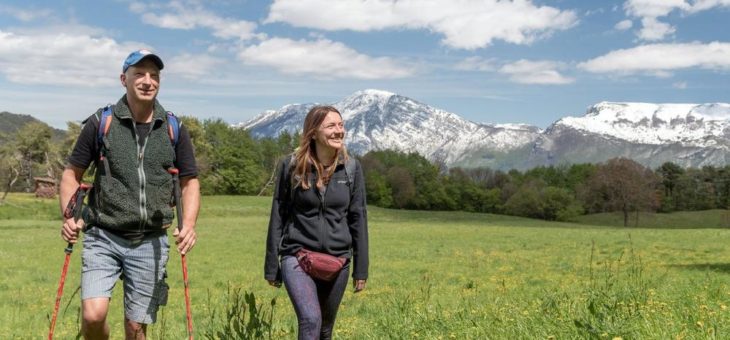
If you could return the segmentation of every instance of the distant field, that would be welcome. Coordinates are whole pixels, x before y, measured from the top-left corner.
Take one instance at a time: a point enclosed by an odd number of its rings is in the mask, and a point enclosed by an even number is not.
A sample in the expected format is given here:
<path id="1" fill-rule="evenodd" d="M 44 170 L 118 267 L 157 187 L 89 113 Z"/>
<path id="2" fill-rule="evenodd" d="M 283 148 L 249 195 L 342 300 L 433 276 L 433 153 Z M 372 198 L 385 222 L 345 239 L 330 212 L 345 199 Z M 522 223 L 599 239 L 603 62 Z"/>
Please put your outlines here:
<path id="1" fill-rule="evenodd" d="M 608 339 L 730 339 L 730 231 L 713 222 L 724 211 L 699 213 L 690 225 L 672 222 L 672 217 L 649 228 L 600 227 L 587 224 L 616 225 L 610 220 L 559 223 L 485 214 L 386 210 L 370 207 L 371 274 L 366 291 L 357 295 L 348 290 L 340 310 L 334 336 L 341 339 L 486 339 L 562 339 L 585 338 Z M 199 243 L 188 258 L 196 338 L 229 336 L 237 323 L 274 338 L 294 338 L 296 321 L 285 291 L 269 287 L 263 279 L 263 258 L 270 198 L 205 196 L 198 228 Z M 37 200 L 28 195 L 11 195 L 9 203 L 0 207 L 0 229 L 4 235 L 0 240 L 0 339 L 45 338 L 64 255 L 56 202 Z M 184 305 L 179 256 L 172 254 L 168 267 L 171 295 L 159 323 L 149 328 L 150 339 L 180 339 L 185 337 Z M 58 339 L 74 338 L 78 331 L 79 299 L 74 293 L 79 281 L 80 253 L 74 252 L 56 333 Z M 121 338 L 122 327 L 121 290 L 116 290 L 109 317 L 114 338 Z M 255 295 L 254 319 L 246 301 L 234 299 L 247 293 Z"/>
<path id="2" fill-rule="evenodd" d="M 676 212 L 671 214 L 649 213 L 643 212 L 638 214 L 634 213 L 630 214 L 628 227 L 653 228 L 674 228 L 678 229 L 699 228 L 726 228 L 730 229 L 730 210 L 724 210 L 716 209 L 714 210 Z M 604 213 L 576 217 L 574 222 L 592 225 L 622 227 L 624 222 L 622 213 Z"/>

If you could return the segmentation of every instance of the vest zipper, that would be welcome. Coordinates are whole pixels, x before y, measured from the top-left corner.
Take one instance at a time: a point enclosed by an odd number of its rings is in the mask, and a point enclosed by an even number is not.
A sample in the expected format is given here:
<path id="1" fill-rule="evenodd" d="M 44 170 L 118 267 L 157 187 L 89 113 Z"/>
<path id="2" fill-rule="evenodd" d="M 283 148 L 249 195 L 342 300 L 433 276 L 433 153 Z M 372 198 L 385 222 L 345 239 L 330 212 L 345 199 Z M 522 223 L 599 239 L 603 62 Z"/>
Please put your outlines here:
<path id="1" fill-rule="evenodd" d="M 146 182 L 146 178 L 144 170 L 144 153 L 146 145 L 147 137 L 144 137 L 141 147 L 139 141 L 139 136 L 137 133 L 136 123 L 133 119 L 133 131 L 135 138 L 137 149 L 137 168 L 139 179 L 139 201 L 140 217 L 139 232 L 144 232 L 147 222 L 148 216 L 146 206 L 146 190 L 145 186 Z"/>

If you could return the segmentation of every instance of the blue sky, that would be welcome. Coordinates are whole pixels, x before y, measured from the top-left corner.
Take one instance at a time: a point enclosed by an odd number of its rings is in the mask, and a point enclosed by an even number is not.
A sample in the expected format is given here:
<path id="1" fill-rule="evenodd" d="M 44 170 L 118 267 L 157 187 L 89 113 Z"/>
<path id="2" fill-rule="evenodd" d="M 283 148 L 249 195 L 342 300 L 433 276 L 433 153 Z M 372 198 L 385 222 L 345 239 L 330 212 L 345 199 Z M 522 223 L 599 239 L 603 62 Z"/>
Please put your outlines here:
<path id="1" fill-rule="evenodd" d="M 0 111 L 30 114 L 56 127 L 65 128 L 67 121 L 80 121 L 104 104 L 115 101 L 124 93 L 118 79 L 123 59 L 133 50 L 146 47 L 160 55 L 165 63 L 159 99 L 168 110 L 205 119 L 219 117 L 231 123 L 244 121 L 265 110 L 293 103 L 333 103 L 356 91 L 371 88 L 398 93 L 480 123 L 526 123 L 544 128 L 564 115 L 581 116 L 588 106 L 603 101 L 670 103 L 730 102 L 730 0 L 640 0 L 606 1 L 559 0 L 550 1 L 438 0 L 286 0 L 264 1 L 243 0 L 117 1 L 7 1 L 0 3 Z"/>

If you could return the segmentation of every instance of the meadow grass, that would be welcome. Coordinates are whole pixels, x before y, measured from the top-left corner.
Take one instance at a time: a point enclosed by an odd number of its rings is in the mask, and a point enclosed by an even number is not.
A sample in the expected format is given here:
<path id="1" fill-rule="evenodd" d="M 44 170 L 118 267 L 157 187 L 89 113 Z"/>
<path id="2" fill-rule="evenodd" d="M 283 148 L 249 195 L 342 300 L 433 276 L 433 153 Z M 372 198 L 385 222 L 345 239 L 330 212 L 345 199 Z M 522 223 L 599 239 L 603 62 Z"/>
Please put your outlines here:
<path id="1" fill-rule="evenodd" d="M 699 228 L 730 228 L 730 210 L 714 209 L 713 210 L 697 211 L 685 211 L 670 213 L 657 213 L 643 212 L 630 214 L 629 219 L 628 227 L 655 228 L 674 228 L 678 229 Z M 604 213 L 587 215 L 575 217 L 573 221 L 579 223 L 593 225 L 622 227 L 624 222 L 623 214 L 619 212 L 613 213 Z"/>
<path id="2" fill-rule="evenodd" d="M 366 290 L 355 295 L 349 287 L 339 311 L 334 336 L 343 339 L 595 339 L 730 339 L 730 230 L 709 228 L 679 229 L 600 227 L 574 223 L 556 223 L 497 215 L 456 212 L 399 211 L 369 207 L 371 271 Z M 198 225 L 199 243 L 187 257 L 197 338 L 296 338 L 296 319 L 284 289 L 270 288 L 263 278 L 263 261 L 270 197 L 205 197 Z M 64 255 L 56 202 L 15 194 L 0 209 L 0 228 L 4 233 L 0 248 L 0 339 L 45 338 Z M 185 312 L 179 255 L 172 253 L 168 265 L 169 303 L 160 313 L 158 322 L 147 330 L 150 339 L 180 339 L 185 337 Z M 57 339 L 74 338 L 78 334 L 79 298 L 74 293 L 79 284 L 80 253 L 73 254 L 56 331 Z M 122 338 L 122 289 L 116 288 L 108 318 L 112 328 L 112 338 Z"/>

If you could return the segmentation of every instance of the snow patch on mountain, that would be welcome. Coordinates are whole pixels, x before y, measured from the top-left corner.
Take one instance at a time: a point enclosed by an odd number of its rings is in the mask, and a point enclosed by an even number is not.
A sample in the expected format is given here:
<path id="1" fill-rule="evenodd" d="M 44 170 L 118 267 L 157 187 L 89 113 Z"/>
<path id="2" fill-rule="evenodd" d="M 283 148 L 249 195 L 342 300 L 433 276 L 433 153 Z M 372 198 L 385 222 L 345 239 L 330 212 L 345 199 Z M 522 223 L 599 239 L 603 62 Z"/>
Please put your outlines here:
<path id="1" fill-rule="evenodd" d="M 662 104 L 601 102 L 589 108 L 586 114 L 581 117 L 564 117 L 552 125 L 551 130 L 558 126 L 568 127 L 581 131 L 615 138 L 635 143 L 656 145 L 678 143 L 685 146 L 709 147 L 717 145 L 717 138 L 727 139 L 730 126 L 730 104 L 723 103 L 703 104 Z"/>

